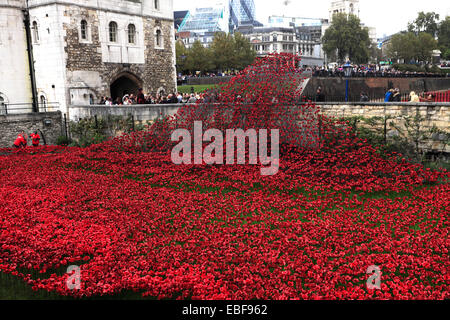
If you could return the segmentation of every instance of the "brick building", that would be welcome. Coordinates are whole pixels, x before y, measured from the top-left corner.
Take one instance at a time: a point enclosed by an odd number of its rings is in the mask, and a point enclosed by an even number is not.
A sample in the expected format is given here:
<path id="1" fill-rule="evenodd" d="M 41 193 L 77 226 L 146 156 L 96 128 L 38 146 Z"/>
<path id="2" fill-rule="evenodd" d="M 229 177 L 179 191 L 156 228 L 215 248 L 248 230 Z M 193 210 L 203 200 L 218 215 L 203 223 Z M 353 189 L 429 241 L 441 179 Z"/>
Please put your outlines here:
<path id="1" fill-rule="evenodd" d="M 173 18 L 173 0 L 3 0 L 0 4 L 0 75 L 0 103 L 9 103 L 9 109 L 14 109 L 14 104 L 31 103 L 33 87 L 30 83 L 30 65 L 27 59 L 27 36 L 24 18 L 28 11 L 30 24 L 30 39 L 34 63 L 36 100 L 40 103 L 40 108 L 55 109 L 48 102 L 57 102 L 61 111 L 66 114 L 68 105 L 88 104 L 98 102 L 102 96 L 121 97 L 126 93 L 136 93 L 140 86 L 148 93 L 171 92 L 176 89 L 175 54 Z"/>

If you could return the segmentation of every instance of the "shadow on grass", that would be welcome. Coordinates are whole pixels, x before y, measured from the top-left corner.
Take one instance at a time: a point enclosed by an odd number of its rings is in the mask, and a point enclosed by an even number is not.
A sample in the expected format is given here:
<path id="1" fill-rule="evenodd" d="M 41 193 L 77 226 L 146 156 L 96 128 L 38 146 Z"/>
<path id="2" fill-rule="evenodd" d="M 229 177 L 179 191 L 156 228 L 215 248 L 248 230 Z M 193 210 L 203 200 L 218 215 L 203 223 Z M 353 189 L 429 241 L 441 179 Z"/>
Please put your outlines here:
<path id="1" fill-rule="evenodd" d="M 54 292 L 49 292 L 42 289 L 36 291 L 24 281 L 18 277 L 0 272 L 0 300 L 43 300 L 41 301 L 50 300 L 77 301 L 115 300 L 157 300 L 153 297 L 143 297 L 141 292 L 136 292 L 129 290 L 113 295 L 97 296 L 86 298 L 76 298 L 69 296 L 60 295 Z"/>

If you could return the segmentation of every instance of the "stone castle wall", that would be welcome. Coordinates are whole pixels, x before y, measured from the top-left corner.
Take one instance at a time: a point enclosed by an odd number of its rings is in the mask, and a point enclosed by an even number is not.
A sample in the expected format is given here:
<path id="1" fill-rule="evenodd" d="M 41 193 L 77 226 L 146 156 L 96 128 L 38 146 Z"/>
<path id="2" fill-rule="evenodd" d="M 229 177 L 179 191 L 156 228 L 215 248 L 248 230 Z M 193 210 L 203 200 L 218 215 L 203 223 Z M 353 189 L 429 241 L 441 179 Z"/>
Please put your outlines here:
<path id="1" fill-rule="evenodd" d="M 176 88 L 174 55 L 173 24 L 171 20 L 155 18 L 134 16 L 128 18 L 124 15 L 107 13 L 95 10 L 70 6 L 64 11 L 70 20 L 64 24 L 65 32 L 65 52 L 66 56 L 67 80 L 69 86 L 76 90 L 80 90 L 79 84 L 86 85 L 93 91 L 94 101 L 98 101 L 101 96 L 110 96 L 110 86 L 119 76 L 126 75 L 131 77 L 148 93 L 155 94 L 160 90 L 167 92 L 174 92 Z M 108 44 L 107 28 L 109 21 L 116 21 L 119 25 L 118 44 Z M 135 46 L 127 43 L 127 33 L 126 26 L 131 23 L 137 27 L 136 42 Z M 88 41 L 80 41 L 80 33 L 79 28 L 81 19 L 85 19 L 90 27 Z M 157 48 L 155 44 L 155 31 L 158 27 L 162 33 L 163 48 Z"/>
<path id="2" fill-rule="evenodd" d="M 389 117 L 389 123 L 391 122 L 403 131 L 407 128 L 404 127 L 406 117 L 413 117 L 418 114 L 423 118 L 421 125 L 421 130 L 428 130 L 435 127 L 445 132 L 450 133 L 450 103 L 405 103 L 401 104 L 387 103 L 368 103 L 363 105 L 356 103 L 335 103 L 331 104 L 321 103 L 317 103 L 321 113 L 329 117 L 340 118 L 361 117 L 365 118 L 382 117 L 380 118 Z M 152 122 L 161 117 L 173 115 L 179 110 L 181 104 L 167 104 L 162 105 L 114 106 L 110 107 L 104 106 L 71 106 L 69 109 L 69 116 L 71 121 L 78 121 L 82 118 L 87 118 L 95 116 L 104 117 L 109 114 L 126 117 L 131 114 L 137 123 L 143 123 Z M 444 151 L 450 154 L 450 145 L 444 148 L 442 136 L 435 135 L 433 141 L 429 141 L 426 145 L 422 146 L 425 150 Z M 392 136 L 399 134 L 392 127 L 388 127 L 388 134 Z"/>
<path id="3" fill-rule="evenodd" d="M 62 119 L 62 114 L 59 112 L 43 113 L 34 113 L 11 115 L 0 115 L 0 148 L 11 148 L 19 133 L 23 130 L 28 136 L 36 131 L 41 135 L 41 139 L 40 144 L 43 145 L 45 137 L 47 145 L 55 145 L 58 137 L 64 134 Z M 45 120 L 50 121 L 49 125 L 44 123 Z M 28 145 L 31 145 L 31 140 L 27 138 L 28 141 Z M 42 132 L 44 137 L 42 137 L 41 132 Z"/>
<path id="4" fill-rule="evenodd" d="M 435 127 L 440 130 L 445 132 L 450 133 L 450 103 L 404 103 L 400 104 L 396 103 L 367 103 L 363 104 L 359 103 L 316 103 L 320 108 L 321 113 L 329 117 L 342 118 L 358 117 L 369 118 L 379 117 L 383 119 L 387 118 L 387 124 L 388 136 L 397 136 L 400 134 L 396 128 L 401 129 L 402 132 L 406 132 L 405 120 L 408 116 L 411 120 L 418 115 L 423 119 L 420 123 L 420 131 L 428 131 Z M 432 139 L 421 146 L 422 149 L 436 151 L 444 151 L 450 154 L 450 145 L 445 146 L 443 142 L 445 138 L 441 135 L 435 134 Z M 380 122 L 380 128 L 385 124 Z M 390 123 L 394 124 L 391 127 Z"/>
<path id="5" fill-rule="evenodd" d="M 110 86 L 118 77 L 125 76 L 133 80 L 133 91 L 142 86 L 146 92 L 154 94 L 161 90 L 172 92 L 176 87 L 175 54 L 173 19 L 173 0 L 159 0 L 157 5 L 150 0 L 29 0 L 28 5 L 31 25 L 38 25 L 31 32 L 37 92 L 39 103 L 56 105 L 58 103 L 60 112 L 66 113 L 70 104 L 87 104 L 99 101 L 101 96 L 111 96 Z M 10 109 L 16 104 L 31 103 L 31 94 L 24 24 L 24 16 L 25 0 L 1 0 L 0 5 L 0 78 L 7 81 L 0 81 L 0 100 L 10 104 Z M 112 20 L 118 24 L 118 42 L 110 42 L 108 25 Z M 128 43 L 128 32 L 127 27 L 133 23 L 136 28 L 136 43 Z M 86 20 L 88 24 L 88 39 L 81 39 L 81 20 Z M 155 33 L 157 29 L 161 30 L 164 46 L 155 47 Z M 50 107 L 46 110 L 55 111 L 59 109 Z"/>
<path id="6" fill-rule="evenodd" d="M 419 93 L 433 91 L 448 90 L 450 87 L 450 77 L 444 78 L 387 78 L 375 77 L 373 78 L 349 78 L 349 87 L 350 101 L 359 101 L 360 93 L 365 91 L 370 97 L 379 98 L 384 98 L 386 91 L 390 88 L 398 88 L 402 94 L 408 94 L 412 91 Z M 342 98 L 336 101 L 344 101 L 347 78 L 332 77 L 330 78 L 312 77 L 308 83 L 303 93 L 305 96 L 314 97 L 316 93 L 317 88 L 321 87 L 325 96 L 329 98 Z"/>

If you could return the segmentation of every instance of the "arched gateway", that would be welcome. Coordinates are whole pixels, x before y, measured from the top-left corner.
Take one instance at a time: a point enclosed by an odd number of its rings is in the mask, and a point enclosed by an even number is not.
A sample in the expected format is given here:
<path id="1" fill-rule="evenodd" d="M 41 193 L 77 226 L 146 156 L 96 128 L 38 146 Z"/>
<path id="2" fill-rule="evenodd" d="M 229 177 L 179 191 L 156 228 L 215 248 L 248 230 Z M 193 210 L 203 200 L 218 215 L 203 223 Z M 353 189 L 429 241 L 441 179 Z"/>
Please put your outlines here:
<path id="1" fill-rule="evenodd" d="M 113 101 L 118 98 L 122 99 L 124 95 L 131 94 L 137 95 L 138 89 L 142 87 L 142 81 L 138 77 L 131 73 L 125 72 L 118 75 L 112 82 L 110 88 L 111 93 L 111 97 Z"/>

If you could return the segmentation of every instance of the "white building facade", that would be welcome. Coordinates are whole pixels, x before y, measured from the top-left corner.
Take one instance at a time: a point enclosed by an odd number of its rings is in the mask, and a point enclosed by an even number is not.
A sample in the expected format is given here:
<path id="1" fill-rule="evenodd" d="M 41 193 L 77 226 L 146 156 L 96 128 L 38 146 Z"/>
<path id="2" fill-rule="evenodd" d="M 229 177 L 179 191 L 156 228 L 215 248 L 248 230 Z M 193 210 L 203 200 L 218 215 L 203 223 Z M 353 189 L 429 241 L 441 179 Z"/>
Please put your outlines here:
<path id="1" fill-rule="evenodd" d="M 173 19 L 173 0 L 167 0 L 70 0 L 29 0 L 27 8 L 25 0 L 4 0 L 7 4 L 0 4 L 0 53 L 2 57 L 0 61 L 0 95 L 13 107 L 13 103 L 32 103 L 32 89 L 30 83 L 30 70 L 27 58 L 27 41 L 25 36 L 24 17 L 23 9 L 27 9 L 30 17 L 31 38 L 36 82 L 36 92 L 40 107 L 50 111 L 57 108 L 66 114 L 69 105 L 92 104 L 98 102 L 102 96 L 120 98 L 127 93 L 137 93 L 137 89 L 142 88 L 148 93 L 173 92 L 176 88 L 175 53 Z M 51 105 L 54 101 L 59 105 Z"/>
<path id="2" fill-rule="evenodd" d="M 339 0 L 335 1 L 332 1 L 330 6 L 329 13 L 329 21 L 331 22 L 334 14 L 341 13 L 348 15 L 350 14 L 355 15 L 360 19 L 360 4 L 359 0 Z M 376 43 L 377 39 L 376 28 L 366 26 L 362 23 L 362 27 L 367 27 L 369 31 L 369 37 L 372 43 Z"/>
<path id="3" fill-rule="evenodd" d="M 360 17 L 360 7 L 359 0 L 338 0 L 336 1 L 332 1 L 331 4 L 329 11 L 329 20 L 332 21 L 332 18 L 334 14 L 341 13 L 348 14 L 346 15 L 352 14 L 358 16 L 356 17 Z"/>
<path id="4" fill-rule="evenodd" d="M 304 27 L 295 28 L 295 27 L 288 28 L 278 27 L 269 28 L 263 27 L 251 27 L 247 28 L 239 28 L 237 31 L 241 32 L 251 43 L 258 56 L 265 56 L 274 53 L 285 53 L 300 54 L 302 57 L 301 63 L 305 66 L 323 66 L 325 57 L 321 46 L 320 39 L 314 39 L 315 31 L 312 29 L 303 29 Z"/>

